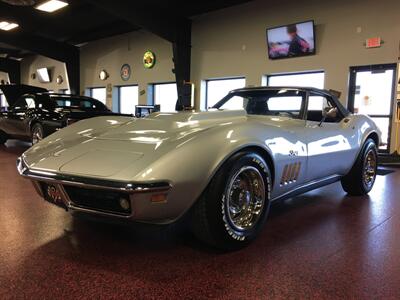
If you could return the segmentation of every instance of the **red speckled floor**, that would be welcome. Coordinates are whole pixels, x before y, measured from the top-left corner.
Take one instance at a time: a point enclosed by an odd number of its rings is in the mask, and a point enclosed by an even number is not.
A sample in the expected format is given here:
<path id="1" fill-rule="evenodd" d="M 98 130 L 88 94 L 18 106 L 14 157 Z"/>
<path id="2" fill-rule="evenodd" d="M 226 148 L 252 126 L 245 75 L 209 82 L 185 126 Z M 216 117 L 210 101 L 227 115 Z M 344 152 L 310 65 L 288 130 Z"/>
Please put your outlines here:
<path id="1" fill-rule="evenodd" d="M 29 183 L 16 174 L 15 159 L 25 149 L 18 144 L 9 143 L 8 147 L 0 147 L 0 299 L 77 299 L 84 298 L 99 299 L 122 298 L 126 299 L 209 298 L 243 299 L 278 298 L 305 298 L 400 299 L 400 172 L 378 177 L 376 184 L 369 197 L 347 197 L 338 183 L 282 203 L 274 204 L 266 227 L 259 239 L 249 247 L 239 252 L 224 254 L 218 253 L 201 245 L 188 235 L 164 235 L 153 231 L 145 232 L 135 229 L 74 219 L 62 210 L 44 202 L 37 196 Z"/>

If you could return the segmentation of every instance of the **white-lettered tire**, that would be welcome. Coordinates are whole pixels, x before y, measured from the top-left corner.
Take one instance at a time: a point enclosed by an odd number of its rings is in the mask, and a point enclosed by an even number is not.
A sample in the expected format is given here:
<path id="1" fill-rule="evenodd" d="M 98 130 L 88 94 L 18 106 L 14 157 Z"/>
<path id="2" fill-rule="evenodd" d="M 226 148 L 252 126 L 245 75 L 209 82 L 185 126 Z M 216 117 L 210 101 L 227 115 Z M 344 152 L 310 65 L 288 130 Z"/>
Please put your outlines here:
<path id="1" fill-rule="evenodd" d="M 194 208 L 192 229 L 197 238 L 210 245 L 225 250 L 234 250 L 242 248 L 247 245 L 256 238 L 262 229 L 268 215 L 270 203 L 271 180 L 271 176 L 269 168 L 264 159 L 258 154 L 250 152 L 241 152 L 234 155 L 226 162 L 223 165 L 215 175 Z"/>
<path id="2" fill-rule="evenodd" d="M 367 139 L 363 146 L 359 155 L 352 168 L 348 174 L 342 178 L 341 183 L 344 190 L 350 195 L 359 196 L 368 194 L 371 190 L 375 182 L 377 172 L 378 160 L 377 148 L 375 142 L 371 139 Z"/>

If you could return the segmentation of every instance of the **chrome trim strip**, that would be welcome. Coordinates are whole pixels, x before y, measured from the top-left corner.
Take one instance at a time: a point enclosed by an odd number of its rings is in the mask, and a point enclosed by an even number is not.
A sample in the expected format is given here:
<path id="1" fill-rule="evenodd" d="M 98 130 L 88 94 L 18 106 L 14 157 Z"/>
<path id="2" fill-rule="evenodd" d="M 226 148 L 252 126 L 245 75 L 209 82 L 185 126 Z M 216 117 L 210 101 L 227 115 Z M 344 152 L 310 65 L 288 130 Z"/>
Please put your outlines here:
<path id="1" fill-rule="evenodd" d="M 171 189 L 172 187 L 171 183 L 165 181 L 163 182 L 139 183 L 130 183 L 107 180 L 90 178 L 78 176 L 66 175 L 29 169 L 22 155 L 21 157 L 17 159 L 17 169 L 21 176 L 26 177 L 32 180 L 47 182 L 64 185 L 77 186 L 94 189 L 104 189 L 130 193 L 139 193 L 148 192 L 165 191 Z"/>
<path id="2" fill-rule="evenodd" d="M 320 180 L 315 180 L 307 183 L 303 185 L 299 186 L 294 189 L 287 192 L 276 197 L 272 199 L 271 198 L 271 202 L 277 200 L 286 199 L 297 196 L 297 195 L 302 194 L 315 189 L 321 187 L 325 186 L 340 180 L 342 176 L 338 175 L 334 175 L 327 177 Z"/>
<path id="3" fill-rule="evenodd" d="M 57 188 L 60 192 L 62 196 L 62 199 L 66 207 L 69 208 L 71 206 L 72 202 L 65 190 L 63 186 L 64 185 L 58 184 L 57 183 Z"/>
<path id="4" fill-rule="evenodd" d="M 133 214 L 127 215 L 120 214 L 108 212 L 98 210 L 94 210 L 86 208 L 76 206 L 71 203 L 72 204 L 68 205 L 68 210 L 70 210 L 72 212 L 77 212 L 95 215 L 99 216 L 116 218 L 123 219 L 131 219 Z"/>

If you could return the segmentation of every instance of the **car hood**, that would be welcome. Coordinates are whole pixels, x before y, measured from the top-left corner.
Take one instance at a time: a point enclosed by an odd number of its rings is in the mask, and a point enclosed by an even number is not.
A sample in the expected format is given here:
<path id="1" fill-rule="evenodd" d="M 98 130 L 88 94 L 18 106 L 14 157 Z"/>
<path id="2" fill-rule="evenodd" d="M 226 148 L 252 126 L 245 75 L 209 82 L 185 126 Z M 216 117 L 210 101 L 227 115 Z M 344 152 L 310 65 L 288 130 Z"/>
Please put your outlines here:
<path id="1" fill-rule="evenodd" d="M 247 121 L 247 114 L 243 111 L 216 111 L 208 112 L 155 113 L 146 118 L 140 119 L 135 119 L 117 116 L 113 117 L 99 117 L 79 122 L 52 135 L 31 148 L 23 155 L 27 163 L 31 168 L 43 171 L 49 171 L 73 175 L 80 175 L 103 178 L 111 177 L 116 180 L 128 181 L 134 178 L 165 155 L 198 137 L 199 133 L 220 126 Z"/>
<path id="2" fill-rule="evenodd" d="M 20 97 L 25 94 L 33 93 L 37 93 L 48 92 L 48 90 L 47 89 L 33 86 L 25 85 L 0 85 L 0 89 L 3 93 L 4 94 L 9 105 L 9 106 L 13 106 L 18 99 Z"/>
<path id="3" fill-rule="evenodd" d="M 99 111 L 80 109 L 82 108 L 57 108 L 56 107 L 55 112 L 61 115 L 62 117 L 71 119 L 76 120 L 76 121 L 85 119 L 90 118 L 102 116 L 120 116 L 133 117 L 132 115 L 115 113 L 109 110 Z"/>
<path id="4" fill-rule="evenodd" d="M 107 140 L 144 141 L 147 139 L 169 139 L 178 138 L 194 132 L 202 131 L 220 124 L 242 121 L 247 118 L 247 114 L 243 111 L 213 111 L 209 112 L 190 112 L 168 113 L 155 113 L 146 118 L 139 119 L 135 119 L 120 126 L 105 130 L 87 132 L 86 136 L 101 140 Z"/>

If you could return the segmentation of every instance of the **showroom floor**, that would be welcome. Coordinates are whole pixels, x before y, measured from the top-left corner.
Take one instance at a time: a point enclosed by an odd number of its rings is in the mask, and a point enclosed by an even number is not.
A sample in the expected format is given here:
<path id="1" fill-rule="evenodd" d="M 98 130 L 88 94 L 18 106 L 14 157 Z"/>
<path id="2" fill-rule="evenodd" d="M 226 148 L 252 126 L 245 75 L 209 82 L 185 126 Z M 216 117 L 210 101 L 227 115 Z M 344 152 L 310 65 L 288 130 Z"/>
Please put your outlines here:
<path id="1" fill-rule="evenodd" d="M 233 253 L 218 253 L 198 243 L 189 235 L 165 235 L 152 231 L 144 233 L 135 229 L 74 219 L 62 210 L 44 202 L 35 193 L 31 184 L 17 175 L 15 159 L 26 149 L 19 144 L 10 143 L 0 149 L 0 299 L 27 298 L 31 299 L 58 298 L 167 298 L 312 298 L 371 298 L 400 299 L 400 171 L 383 176 L 378 176 L 376 184 L 369 197 L 347 197 L 338 183 L 283 203 L 274 203 L 267 225 L 260 238 L 246 249 Z"/>

